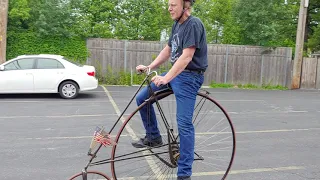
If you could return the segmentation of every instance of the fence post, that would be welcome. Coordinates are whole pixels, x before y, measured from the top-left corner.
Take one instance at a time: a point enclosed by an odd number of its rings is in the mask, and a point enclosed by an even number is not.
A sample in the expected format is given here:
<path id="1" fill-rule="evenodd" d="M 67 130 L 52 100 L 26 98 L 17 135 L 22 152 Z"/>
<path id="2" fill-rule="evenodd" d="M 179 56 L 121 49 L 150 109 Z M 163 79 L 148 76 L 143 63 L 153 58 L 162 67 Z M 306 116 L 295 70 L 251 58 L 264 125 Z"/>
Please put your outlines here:
<path id="1" fill-rule="evenodd" d="M 130 76 L 131 82 L 130 84 L 132 87 L 133 83 L 133 75 L 132 64 L 131 62 L 131 66 L 130 70 L 131 68 L 130 72 Z"/>
<path id="2" fill-rule="evenodd" d="M 261 68 L 260 81 L 260 85 L 262 88 L 263 79 L 263 75 L 264 61 L 264 54 L 262 54 L 261 63 Z"/>
<path id="3" fill-rule="evenodd" d="M 227 44 L 226 53 L 225 68 L 224 83 L 228 82 L 227 81 L 227 77 L 228 73 L 227 74 L 228 67 L 227 69 L 228 65 L 228 59 L 229 51 L 229 47 Z"/>
<path id="4" fill-rule="evenodd" d="M 316 78 L 316 89 L 320 89 L 320 56 L 316 56 L 317 63 Z"/>
<path id="5" fill-rule="evenodd" d="M 288 67 L 288 63 L 289 51 L 287 47 L 286 49 L 285 64 L 285 82 L 283 86 L 287 87 L 285 86 L 287 86 L 287 81 Z"/>
<path id="6" fill-rule="evenodd" d="M 90 59 L 89 61 L 89 56 L 87 56 L 86 59 L 86 64 L 91 65 L 92 65 Z M 90 51 L 90 48 L 87 47 L 89 47 L 88 44 L 88 39 L 84 40 L 86 41 L 86 46 L 89 51 Z"/>
<path id="7" fill-rule="evenodd" d="M 127 67 L 127 52 L 126 54 L 127 48 L 127 40 L 125 40 L 124 43 L 124 72 L 128 72 L 126 71 Z"/>

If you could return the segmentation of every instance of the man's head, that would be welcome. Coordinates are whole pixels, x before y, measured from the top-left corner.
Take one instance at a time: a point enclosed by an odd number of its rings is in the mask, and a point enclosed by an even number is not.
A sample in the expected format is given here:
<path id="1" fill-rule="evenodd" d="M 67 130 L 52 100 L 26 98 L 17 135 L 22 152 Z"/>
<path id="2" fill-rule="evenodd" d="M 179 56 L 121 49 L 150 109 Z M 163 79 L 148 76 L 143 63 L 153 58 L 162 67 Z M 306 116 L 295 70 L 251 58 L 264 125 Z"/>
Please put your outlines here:
<path id="1" fill-rule="evenodd" d="M 185 12 L 190 13 L 191 6 L 194 4 L 195 0 L 169 0 L 168 7 L 169 5 L 168 10 L 170 13 L 172 19 L 174 20 L 178 20 Z"/>

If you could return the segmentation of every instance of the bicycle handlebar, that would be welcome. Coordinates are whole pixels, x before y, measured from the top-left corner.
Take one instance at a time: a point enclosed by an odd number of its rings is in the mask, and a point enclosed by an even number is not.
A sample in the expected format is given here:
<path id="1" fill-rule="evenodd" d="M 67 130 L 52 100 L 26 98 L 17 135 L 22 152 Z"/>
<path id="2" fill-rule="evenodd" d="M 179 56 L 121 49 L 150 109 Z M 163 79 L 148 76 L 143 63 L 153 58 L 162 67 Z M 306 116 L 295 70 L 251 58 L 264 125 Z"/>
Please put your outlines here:
<path id="1" fill-rule="evenodd" d="M 156 76 L 158 76 L 158 75 L 157 71 L 151 71 L 151 68 L 149 66 L 147 69 L 147 75 L 152 75 L 150 74 L 155 73 Z"/>
<path id="2" fill-rule="evenodd" d="M 141 74 L 142 72 L 146 73 L 147 76 L 151 75 L 152 73 L 156 73 L 155 74 L 157 77 L 158 75 L 157 71 L 151 71 L 151 68 L 149 67 L 147 67 L 147 69 L 143 71 L 139 71 L 138 74 Z"/>

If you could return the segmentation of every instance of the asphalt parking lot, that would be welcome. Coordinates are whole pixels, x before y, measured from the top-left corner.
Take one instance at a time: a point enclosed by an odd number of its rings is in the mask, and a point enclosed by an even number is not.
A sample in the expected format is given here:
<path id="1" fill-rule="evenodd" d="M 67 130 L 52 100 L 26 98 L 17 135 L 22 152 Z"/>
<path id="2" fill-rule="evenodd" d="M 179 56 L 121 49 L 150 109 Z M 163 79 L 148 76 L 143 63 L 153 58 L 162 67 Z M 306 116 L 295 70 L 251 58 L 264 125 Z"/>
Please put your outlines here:
<path id="1" fill-rule="evenodd" d="M 1 168 L 0 179 L 5 180 L 19 179 L 28 180 L 60 180 L 65 179 L 80 171 L 86 165 L 88 158 L 86 154 L 89 147 L 92 135 L 96 126 L 105 126 L 108 130 L 117 119 L 119 111 L 123 110 L 138 87 L 107 86 L 106 89 L 100 87 L 96 90 L 80 94 L 78 99 L 70 100 L 63 100 L 57 95 L 38 94 L 34 95 L 0 95 L 0 149 Z M 236 180 L 273 180 L 286 179 L 295 180 L 320 179 L 320 91 L 313 90 L 272 91 L 228 89 L 209 89 L 212 95 L 228 112 L 235 126 L 237 137 L 237 148 L 234 163 L 227 179 Z M 101 171 L 111 176 L 108 165 L 93 167 L 93 169 Z M 109 149 L 104 149 L 100 156 L 109 156 Z M 195 177 L 195 179 L 213 179 L 211 176 Z M 129 112 L 135 107 L 131 106 L 128 111 Z"/>

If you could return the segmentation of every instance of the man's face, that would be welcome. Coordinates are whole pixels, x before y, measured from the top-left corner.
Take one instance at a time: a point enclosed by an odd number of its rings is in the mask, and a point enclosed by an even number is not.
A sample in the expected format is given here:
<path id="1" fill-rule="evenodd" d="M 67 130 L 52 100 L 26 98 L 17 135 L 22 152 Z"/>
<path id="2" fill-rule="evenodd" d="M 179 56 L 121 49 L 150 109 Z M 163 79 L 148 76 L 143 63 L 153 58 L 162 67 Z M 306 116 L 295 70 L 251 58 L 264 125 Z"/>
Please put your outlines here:
<path id="1" fill-rule="evenodd" d="M 172 19 L 175 20 L 179 18 L 182 12 L 183 8 L 183 0 L 169 0 L 168 5 L 168 10 Z"/>

